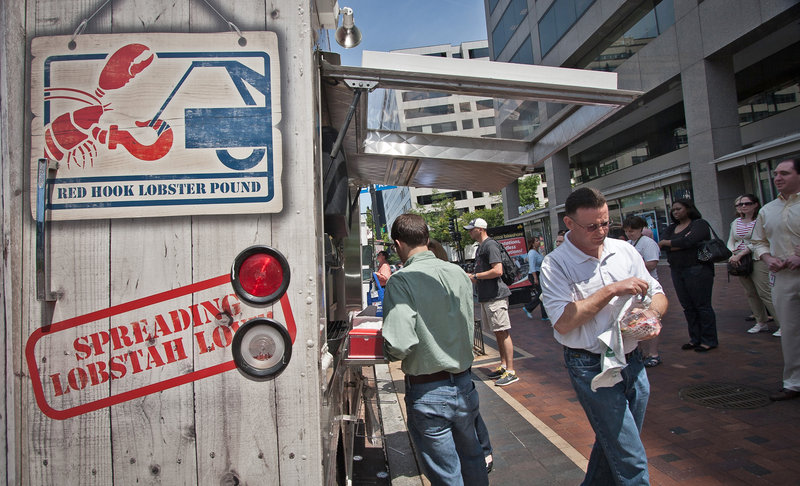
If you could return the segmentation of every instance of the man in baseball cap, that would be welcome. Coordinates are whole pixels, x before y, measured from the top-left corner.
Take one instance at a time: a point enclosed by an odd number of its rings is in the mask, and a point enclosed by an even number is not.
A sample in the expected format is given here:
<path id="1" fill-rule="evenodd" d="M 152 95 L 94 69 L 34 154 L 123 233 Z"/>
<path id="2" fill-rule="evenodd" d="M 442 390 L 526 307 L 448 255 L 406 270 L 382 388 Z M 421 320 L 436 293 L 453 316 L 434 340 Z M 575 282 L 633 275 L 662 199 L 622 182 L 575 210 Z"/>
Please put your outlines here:
<path id="1" fill-rule="evenodd" d="M 498 345 L 501 362 L 499 366 L 489 374 L 489 378 L 497 380 L 495 386 L 506 386 L 519 380 L 514 370 L 513 363 L 513 345 L 510 334 L 511 325 L 508 313 L 508 303 L 511 292 L 508 287 L 501 279 L 502 271 L 502 261 L 500 243 L 489 237 L 486 230 L 487 222 L 481 218 L 476 218 L 464 227 L 468 231 L 471 238 L 479 243 L 475 258 L 475 266 L 470 278 L 476 285 L 481 312 L 482 325 L 488 327 L 494 334 Z"/>
<path id="2" fill-rule="evenodd" d="M 480 218 L 477 218 L 470 221 L 469 224 L 464 227 L 467 230 L 471 230 L 474 228 L 479 228 L 486 229 L 487 227 L 487 223 L 484 219 Z"/>

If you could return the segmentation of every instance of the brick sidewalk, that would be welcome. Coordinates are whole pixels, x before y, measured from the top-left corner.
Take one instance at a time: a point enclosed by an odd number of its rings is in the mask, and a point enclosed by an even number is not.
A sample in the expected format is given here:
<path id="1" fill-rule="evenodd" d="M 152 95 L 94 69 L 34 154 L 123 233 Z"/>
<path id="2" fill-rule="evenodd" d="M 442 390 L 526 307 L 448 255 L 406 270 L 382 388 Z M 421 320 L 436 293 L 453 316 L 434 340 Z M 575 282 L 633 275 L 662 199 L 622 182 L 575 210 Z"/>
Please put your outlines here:
<path id="1" fill-rule="evenodd" d="M 651 395 L 643 431 L 643 436 L 650 463 L 651 482 L 655 485 L 693 484 L 757 485 L 800 484 L 800 400 L 772 403 L 756 409 L 724 409 L 710 408 L 680 399 L 679 392 L 686 386 L 717 383 L 735 384 L 770 392 L 780 389 L 783 364 L 779 339 L 768 333 L 752 335 L 745 332 L 752 324 L 743 320 L 750 314 L 741 284 L 733 277 L 729 283 L 723 266 L 717 266 L 713 302 L 717 317 L 719 348 L 707 353 L 680 350 L 680 346 L 689 340 L 682 310 L 673 290 L 668 266 L 658 266 L 659 275 L 670 302 L 670 307 L 664 319 L 660 347 L 663 364 L 647 370 L 651 385 Z M 529 320 L 521 308 L 512 308 L 511 313 L 513 342 L 519 353 L 514 365 L 521 381 L 503 389 L 587 458 L 595 438 L 571 387 L 564 367 L 561 347 L 555 342 L 550 325 L 537 319 Z M 488 360 L 476 359 L 475 375 L 483 379 L 490 366 Z M 489 425 L 490 434 L 505 434 L 505 422 L 495 422 Z M 487 346 L 495 345 L 487 336 Z"/>

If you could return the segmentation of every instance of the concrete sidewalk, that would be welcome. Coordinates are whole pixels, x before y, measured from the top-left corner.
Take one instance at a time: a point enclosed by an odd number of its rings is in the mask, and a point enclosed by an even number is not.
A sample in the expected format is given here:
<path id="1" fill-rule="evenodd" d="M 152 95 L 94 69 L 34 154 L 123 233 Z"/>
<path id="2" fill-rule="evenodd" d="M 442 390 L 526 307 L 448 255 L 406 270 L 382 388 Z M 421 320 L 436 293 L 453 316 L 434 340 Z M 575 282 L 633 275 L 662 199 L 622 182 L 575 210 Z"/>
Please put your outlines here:
<path id="1" fill-rule="evenodd" d="M 729 282 L 724 267 L 718 265 L 714 286 L 714 306 L 717 316 L 719 348 L 706 353 L 680 350 L 680 345 L 688 341 L 685 320 L 673 289 L 667 266 L 658 266 L 659 275 L 670 302 L 670 307 L 664 318 L 660 346 L 663 364 L 647 370 L 651 385 L 651 395 L 642 435 L 649 458 L 652 485 L 769 485 L 800 484 L 800 400 L 773 403 L 766 399 L 768 394 L 780 388 L 783 363 L 779 339 L 770 333 L 748 334 L 751 323 L 744 320 L 750 313 L 741 284 L 733 277 Z M 493 442 L 495 469 L 489 476 L 491 485 L 573 485 L 581 482 L 595 436 L 571 387 L 563 362 L 562 348 L 554 340 L 550 323 L 526 317 L 521 307 L 510 309 L 515 356 L 515 367 L 521 381 L 505 387 L 497 387 L 485 376 L 498 362 L 496 344 L 491 335 L 484 334 L 487 355 L 476 357 L 473 369 L 481 399 L 481 410 Z M 397 394 L 397 403 L 402 404 L 402 372 L 395 366 L 390 366 L 392 391 Z M 687 396 L 691 386 L 708 391 L 693 398 Z M 717 385 L 734 392 L 733 396 L 719 393 Z"/>
<path id="2" fill-rule="evenodd" d="M 650 463 L 651 483 L 657 485 L 694 484 L 757 485 L 800 484 L 800 400 L 771 403 L 765 396 L 780 388 L 783 363 L 779 339 L 770 333 L 748 334 L 751 323 L 744 320 L 750 313 L 742 287 L 734 276 L 729 282 L 724 266 L 716 266 L 713 303 L 717 316 L 719 348 L 706 353 L 680 350 L 680 345 L 688 341 L 686 325 L 669 276 L 669 266 L 658 266 L 659 277 L 671 304 L 664 318 L 660 346 L 663 364 L 647 370 L 651 385 L 651 395 L 642 435 Z M 527 318 L 521 308 L 511 309 L 512 337 L 517 353 L 515 365 L 520 381 L 502 389 L 587 459 L 595 437 L 571 386 L 563 362 L 562 349 L 554 340 L 550 323 Z M 714 396 L 717 383 L 748 392 L 751 399 L 739 402 L 725 396 Z M 693 386 L 711 390 L 709 398 L 701 403 L 681 398 Z M 488 424 L 493 438 L 515 428 L 515 421 L 508 419 Z M 497 362 L 491 359 L 482 363 L 478 359 L 476 374 L 483 377 Z M 527 471 L 516 478 L 526 478 L 522 483 L 495 482 L 491 484 L 547 484 L 527 475 Z M 706 405 L 716 399 L 729 408 L 714 408 Z M 481 408 L 486 411 L 491 401 L 485 400 Z M 502 448 L 496 461 L 505 461 Z M 485 336 L 487 347 L 495 343 Z"/>

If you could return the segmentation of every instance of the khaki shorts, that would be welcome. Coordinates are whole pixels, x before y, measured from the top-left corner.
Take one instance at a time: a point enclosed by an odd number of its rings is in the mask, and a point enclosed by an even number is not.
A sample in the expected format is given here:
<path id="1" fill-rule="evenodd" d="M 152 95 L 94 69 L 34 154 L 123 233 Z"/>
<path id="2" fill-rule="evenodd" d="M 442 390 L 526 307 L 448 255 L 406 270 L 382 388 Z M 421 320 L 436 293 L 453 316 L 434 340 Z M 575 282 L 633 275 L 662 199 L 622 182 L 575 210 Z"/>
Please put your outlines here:
<path id="1" fill-rule="evenodd" d="M 509 330 L 511 326 L 508 310 L 508 298 L 503 298 L 497 300 L 480 303 L 480 311 L 483 328 L 495 332 Z"/>

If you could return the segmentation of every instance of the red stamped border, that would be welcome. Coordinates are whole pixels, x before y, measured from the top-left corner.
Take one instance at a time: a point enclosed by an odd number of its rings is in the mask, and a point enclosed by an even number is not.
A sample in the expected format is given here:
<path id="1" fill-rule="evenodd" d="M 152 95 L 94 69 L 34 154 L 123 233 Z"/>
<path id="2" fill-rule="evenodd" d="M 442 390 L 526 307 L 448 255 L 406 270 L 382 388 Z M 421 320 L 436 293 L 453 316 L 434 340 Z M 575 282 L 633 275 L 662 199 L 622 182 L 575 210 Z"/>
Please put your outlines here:
<path id="1" fill-rule="evenodd" d="M 26 344 L 25 354 L 34 394 L 37 404 L 44 414 L 52 419 L 63 420 L 171 388 L 229 371 L 237 367 L 233 360 L 121 393 L 63 410 L 54 409 L 46 401 L 41 378 L 34 353 L 35 346 L 42 337 L 112 316 L 225 284 L 230 282 L 230 276 L 226 274 L 192 284 L 131 301 L 55 323 L 38 329 L 31 334 Z M 296 325 L 288 298 L 284 293 L 280 300 L 281 306 L 292 343 L 294 343 L 296 335 Z"/>

